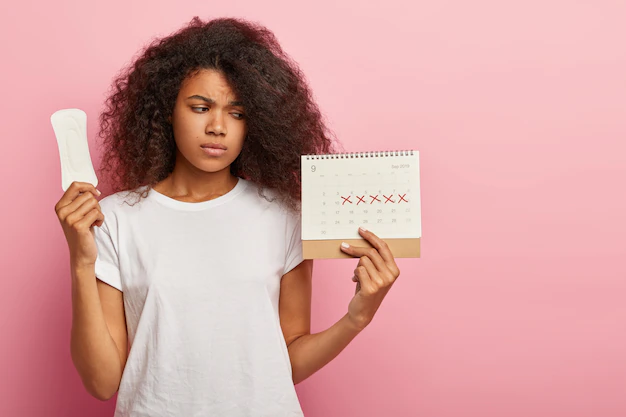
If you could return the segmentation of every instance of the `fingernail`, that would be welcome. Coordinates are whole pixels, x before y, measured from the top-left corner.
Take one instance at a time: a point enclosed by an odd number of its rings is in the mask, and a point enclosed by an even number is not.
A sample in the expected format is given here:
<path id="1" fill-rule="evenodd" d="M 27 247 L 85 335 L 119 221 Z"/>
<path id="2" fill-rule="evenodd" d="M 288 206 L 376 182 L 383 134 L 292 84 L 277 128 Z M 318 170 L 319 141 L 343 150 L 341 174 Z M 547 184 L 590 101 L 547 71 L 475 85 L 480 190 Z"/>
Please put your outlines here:
<path id="1" fill-rule="evenodd" d="M 98 196 L 102 194 L 101 193 L 98 189 L 94 190 L 98 193 Z"/>
<path id="2" fill-rule="evenodd" d="M 359 229 L 364 232 L 365 232 L 369 231 L 362 226 L 360 226 Z"/>
<path id="3" fill-rule="evenodd" d="M 343 248 L 349 248 L 349 246 L 346 242 L 342 242 L 341 245 Z"/>

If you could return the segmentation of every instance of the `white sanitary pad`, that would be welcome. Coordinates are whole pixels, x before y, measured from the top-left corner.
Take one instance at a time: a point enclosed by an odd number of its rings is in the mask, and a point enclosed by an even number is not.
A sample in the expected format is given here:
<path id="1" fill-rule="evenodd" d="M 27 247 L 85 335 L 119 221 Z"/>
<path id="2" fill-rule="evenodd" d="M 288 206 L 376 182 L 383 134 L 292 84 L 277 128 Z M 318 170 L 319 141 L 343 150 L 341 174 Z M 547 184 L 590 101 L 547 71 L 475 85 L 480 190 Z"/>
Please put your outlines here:
<path id="1" fill-rule="evenodd" d="M 65 192 L 74 181 L 90 183 L 97 187 L 98 181 L 92 163 L 90 156 L 87 137 L 87 117 L 85 112 L 79 109 L 65 109 L 54 112 L 51 117 L 51 121 L 57 140 L 60 156 L 62 176 L 62 187 Z"/>

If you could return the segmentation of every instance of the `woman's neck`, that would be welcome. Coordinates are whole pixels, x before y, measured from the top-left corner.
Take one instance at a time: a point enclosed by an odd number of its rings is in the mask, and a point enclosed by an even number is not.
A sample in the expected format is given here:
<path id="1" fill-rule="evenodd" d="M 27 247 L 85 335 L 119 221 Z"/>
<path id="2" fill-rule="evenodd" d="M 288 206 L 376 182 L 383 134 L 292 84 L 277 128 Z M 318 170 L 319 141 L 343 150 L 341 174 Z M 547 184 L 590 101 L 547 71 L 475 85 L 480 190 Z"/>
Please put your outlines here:
<path id="1" fill-rule="evenodd" d="M 230 192 L 236 185 L 239 179 L 230 173 L 228 166 L 224 170 L 212 173 L 203 172 L 199 173 L 191 173 L 175 168 L 173 172 L 166 178 L 153 187 L 158 192 L 176 200 L 187 202 L 201 202 L 211 200 Z"/>

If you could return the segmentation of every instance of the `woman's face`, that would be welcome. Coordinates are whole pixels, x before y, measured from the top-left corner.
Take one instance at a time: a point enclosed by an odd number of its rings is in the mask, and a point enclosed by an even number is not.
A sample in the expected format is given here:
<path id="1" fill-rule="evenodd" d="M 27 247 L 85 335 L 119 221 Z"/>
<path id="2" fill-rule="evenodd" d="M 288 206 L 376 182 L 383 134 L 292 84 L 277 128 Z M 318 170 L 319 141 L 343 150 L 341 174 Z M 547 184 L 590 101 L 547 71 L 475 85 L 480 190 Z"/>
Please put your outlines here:
<path id="1" fill-rule="evenodd" d="M 177 165 L 181 156 L 193 166 L 205 172 L 217 172 L 229 167 L 239 154 L 243 146 L 247 131 L 244 109 L 222 74 L 215 70 L 202 70 L 184 81 L 178 94 L 171 120 L 176 144 L 178 149 Z"/>

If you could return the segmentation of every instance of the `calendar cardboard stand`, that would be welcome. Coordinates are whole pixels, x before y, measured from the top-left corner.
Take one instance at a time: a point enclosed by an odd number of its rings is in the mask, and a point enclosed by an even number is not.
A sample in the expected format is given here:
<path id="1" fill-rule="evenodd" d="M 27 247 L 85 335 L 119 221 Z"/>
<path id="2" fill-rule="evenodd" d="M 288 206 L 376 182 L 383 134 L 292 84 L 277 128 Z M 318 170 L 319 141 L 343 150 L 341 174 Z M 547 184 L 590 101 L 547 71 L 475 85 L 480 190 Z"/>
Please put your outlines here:
<path id="1" fill-rule="evenodd" d="M 302 242 L 304 259 L 311 259 L 354 258 L 340 250 L 340 246 L 343 241 L 352 246 L 369 247 L 373 247 L 367 240 L 361 239 L 345 239 L 343 240 L 303 240 Z M 384 239 L 393 254 L 394 258 L 420 258 L 420 242 L 421 238 L 413 239 Z"/>

